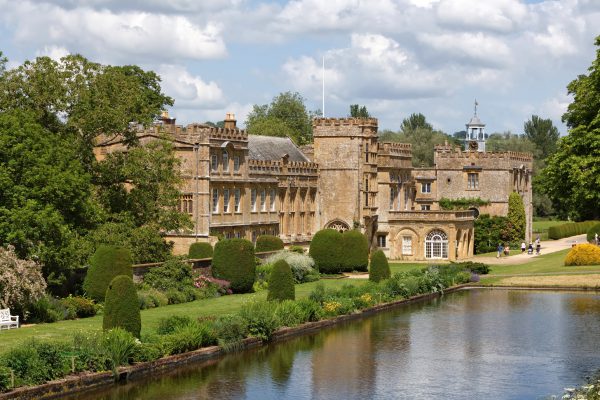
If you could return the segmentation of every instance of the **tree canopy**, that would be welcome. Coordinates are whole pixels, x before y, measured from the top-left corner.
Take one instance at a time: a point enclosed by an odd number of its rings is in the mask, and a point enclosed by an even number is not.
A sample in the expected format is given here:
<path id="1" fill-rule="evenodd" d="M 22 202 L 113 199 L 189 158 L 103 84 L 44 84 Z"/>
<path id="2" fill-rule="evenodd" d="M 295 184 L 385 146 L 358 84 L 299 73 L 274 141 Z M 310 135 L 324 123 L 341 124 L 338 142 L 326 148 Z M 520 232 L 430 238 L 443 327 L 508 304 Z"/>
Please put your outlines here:
<path id="1" fill-rule="evenodd" d="M 547 159 L 547 165 L 543 172 L 542 183 L 544 189 L 561 215 L 570 217 L 575 220 L 600 219 L 600 138 L 600 49 L 596 49 L 596 58 L 588 70 L 588 74 L 581 74 L 567 86 L 569 94 L 573 95 L 573 101 L 568 107 L 567 111 L 563 116 L 563 120 L 569 128 L 569 134 L 559 140 L 556 152 Z M 595 41 L 595 46 L 600 47 L 600 35 Z"/>
<path id="2" fill-rule="evenodd" d="M 370 115 L 368 111 L 366 106 L 361 106 L 358 104 L 354 104 L 350 105 L 350 117 L 357 118 L 370 118 Z"/>
<path id="3" fill-rule="evenodd" d="M 304 99 L 299 93 L 287 91 L 275 96 L 270 104 L 259 105 L 255 104 L 252 110 L 249 114 L 245 123 L 247 132 L 252 135 L 259 135 L 285 137 L 289 137 L 297 144 L 304 144 L 312 142 L 312 118 L 320 112 L 308 112 L 304 103 Z"/>
<path id="4" fill-rule="evenodd" d="M 536 115 L 532 115 L 531 119 L 524 123 L 524 136 L 531 142 L 532 142 L 539 151 L 538 156 L 544 159 L 555 152 L 558 139 L 559 139 L 559 133 L 557 128 L 553 124 L 552 119 L 543 119 Z"/>

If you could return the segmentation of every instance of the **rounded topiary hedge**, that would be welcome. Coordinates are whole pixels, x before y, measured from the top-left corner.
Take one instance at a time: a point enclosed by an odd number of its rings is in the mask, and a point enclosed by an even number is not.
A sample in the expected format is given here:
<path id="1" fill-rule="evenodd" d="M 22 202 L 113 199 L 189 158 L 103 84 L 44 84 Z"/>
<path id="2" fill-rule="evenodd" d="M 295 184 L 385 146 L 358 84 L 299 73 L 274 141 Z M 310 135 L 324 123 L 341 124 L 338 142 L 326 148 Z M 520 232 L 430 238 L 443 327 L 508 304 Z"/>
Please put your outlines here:
<path id="1" fill-rule="evenodd" d="M 96 250 L 90 260 L 90 265 L 83 283 L 83 287 L 88 297 L 99 302 L 103 302 L 108 287 L 113 278 L 120 275 L 124 275 L 132 278 L 133 274 L 132 269 L 132 256 L 130 251 L 126 248 L 108 245 L 100 245 Z"/>
<path id="2" fill-rule="evenodd" d="M 378 282 L 385 279 L 390 279 L 391 273 L 388 261 L 383 251 L 379 249 L 374 252 L 371 258 L 371 262 L 369 270 L 369 280 L 374 282 Z"/>
<path id="3" fill-rule="evenodd" d="M 198 242 L 191 244 L 188 253 L 188 258 L 193 259 L 213 258 L 213 248 L 210 243 L 204 242 Z"/>
<path id="4" fill-rule="evenodd" d="M 226 280 L 230 282 L 232 291 L 239 293 L 243 293 L 251 291 L 255 280 L 255 274 L 256 266 L 253 243 L 245 239 L 226 239 L 220 241 L 215 245 L 212 263 L 212 272 L 214 277 Z"/>
<path id="5" fill-rule="evenodd" d="M 295 293 L 294 278 L 290 265 L 284 260 L 280 260 L 274 263 L 269 279 L 268 286 L 268 293 L 267 300 L 271 301 L 272 300 L 295 300 Z"/>
<path id="6" fill-rule="evenodd" d="M 271 235 L 262 235 L 257 238 L 256 243 L 256 252 L 262 252 L 275 251 L 284 249 L 284 244 L 282 240 L 278 237 Z"/>
<path id="7" fill-rule="evenodd" d="M 366 237 L 359 230 L 348 230 L 342 234 L 342 244 L 341 263 L 344 271 L 367 271 L 369 254 L 369 245 Z"/>
<path id="8" fill-rule="evenodd" d="M 309 255 L 314 259 L 316 268 L 322 273 L 339 273 L 342 269 L 342 264 L 341 260 L 343 241 L 343 235 L 335 229 L 324 229 L 317 232 L 312 239 L 309 250 Z"/>
<path id="9" fill-rule="evenodd" d="M 568 266 L 598 265 L 600 265 L 600 247 L 595 245 L 585 243 L 587 244 L 582 244 L 576 245 L 570 250 L 565 259 L 565 265 Z"/>
<path id="10" fill-rule="evenodd" d="M 597 233 L 600 239 L 600 223 L 598 223 L 594 225 L 587 231 L 587 238 L 588 242 L 592 242 L 595 240 L 595 236 Z"/>
<path id="11" fill-rule="evenodd" d="M 114 278 L 110 283 L 106 292 L 106 298 L 104 308 L 103 329 L 107 330 L 118 327 L 128 331 L 133 335 L 138 338 L 140 337 L 141 325 L 141 319 L 138 299 L 135 287 L 132 279 L 127 276 L 121 275 Z"/>

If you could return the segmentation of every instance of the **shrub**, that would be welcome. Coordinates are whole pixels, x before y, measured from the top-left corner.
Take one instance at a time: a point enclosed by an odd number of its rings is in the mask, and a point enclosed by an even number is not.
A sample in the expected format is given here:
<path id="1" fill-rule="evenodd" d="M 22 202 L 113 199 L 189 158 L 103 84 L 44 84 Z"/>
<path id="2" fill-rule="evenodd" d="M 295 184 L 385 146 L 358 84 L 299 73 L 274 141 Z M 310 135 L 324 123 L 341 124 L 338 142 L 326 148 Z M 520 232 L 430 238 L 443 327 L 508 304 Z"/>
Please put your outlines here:
<path id="1" fill-rule="evenodd" d="M 150 288 L 137 291 L 138 298 L 139 304 L 141 310 L 146 309 L 164 306 L 169 304 L 168 297 L 162 292 L 153 288 Z"/>
<path id="2" fill-rule="evenodd" d="M 290 266 L 283 260 L 279 260 L 273 265 L 273 269 L 270 275 L 268 290 L 269 290 L 267 298 L 269 300 L 295 300 L 295 293 L 294 278 Z"/>
<path id="3" fill-rule="evenodd" d="M 257 265 L 255 270 L 256 278 L 255 276 L 254 290 L 256 291 L 263 290 L 268 288 L 268 283 L 273 267 L 274 262 L 270 262 L 270 256 L 265 262 L 264 264 Z"/>
<path id="4" fill-rule="evenodd" d="M 474 222 L 474 241 L 475 253 L 478 254 L 495 251 L 499 243 L 504 243 L 510 240 L 510 231 L 507 217 L 499 216 L 491 216 L 488 214 L 481 214 Z"/>
<path id="5" fill-rule="evenodd" d="M 7 390 L 11 387 L 11 370 L 7 367 L 0 365 L 0 393 Z"/>
<path id="6" fill-rule="evenodd" d="M 44 296 L 46 287 L 46 283 L 42 275 L 41 266 L 33 261 L 19 259 L 15 253 L 14 247 L 9 246 L 5 249 L 0 246 L 0 308 L 10 308 L 13 312 L 22 315 L 28 306 Z"/>
<path id="7" fill-rule="evenodd" d="M 203 298 L 207 298 L 214 297 L 221 295 L 227 295 L 232 294 L 231 287 L 231 283 L 225 280 L 215 278 L 211 276 L 201 274 L 194 279 L 194 287 L 199 289 L 197 297 Z"/>
<path id="8" fill-rule="evenodd" d="M 317 232 L 312 239 L 309 250 L 309 254 L 314 260 L 316 268 L 322 273 L 339 273 L 342 269 L 342 249 L 343 239 L 341 233 L 333 229 L 325 229 Z"/>
<path id="9" fill-rule="evenodd" d="M 157 332 L 160 335 L 164 335 L 172 333 L 178 328 L 183 326 L 188 325 L 194 322 L 192 318 L 188 316 L 173 315 L 173 316 L 162 318 L 159 321 Z"/>
<path id="10" fill-rule="evenodd" d="M 232 291 L 236 293 L 242 293 L 249 292 L 254 284 L 256 263 L 254 257 L 254 248 L 251 242 L 244 239 L 227 239 L 218 242 L 215 247 L 212 266 L 213 276 L 230 282 Z"/>
<path id="11" fill-rule="evenodd" d="M 252 300 L 244 304 L 243 304 L 238 313 L 247 323 L 249 334 L 264 341 L 269 341 L 274 333 L 280 325 L 279 321 L 276 314 L 277 303 L 265 301 Z"/>
<path id="12" fill-rule="evenodd" d="M 210 328 L 206 322 L 202 323 L 193 320 L 192 322 L 176 327 L 173 332 L 165 336 L 162 340 L 169 354 L 179 354 L 198 349 L 202 347 L 214 344 L 214 336 Z"/>
<path id="13" fill-rule="evenodd" d="M 316 301 L 308 298 L 297 300 L 296 303 L 302 311 L 303 315 L 302 319 L 303 321 L 312 322 L 320 320 L 323 316 L 323 311 L 320 304 Z"/>
<path id="14" fill-rule="evenodd" d="M 305 250 L 304 247 L 297 245 L 291 245 L 288 250 L 291 252 L 302 254 L 305 254 Z"/>
<path id="15" fill-rule="evenodd" d="M 75 367 L 77 372 L 84 371 L 103 371 L 111 367 L 111 363 L 103 345 L 103 336 L 102 332 L 78 332 L 73 335 L 72 350 L 76 357 L 76 362 Z"/>
<path id="16" fill-rule="evenodd" d="M 378 282 L 385 279 L 390 279 L 391 273 L 388 261 L 383 251 L 379 249 L 374 252 L 371 258 L 371 262 L 369 272 L 369 280 L 374 282 Z"/>
<path id="17" fill-rule="evenodd" d="M 76 316 L 75 310 L 69 308 L 64 305 L 61 300 L 56 299 L 48 295 L 47 295 L 39 299 L 34 303 L 28 306 L 27 319 L 28 322 L 38 323 L 42 322 L 49 323 L 55 322 L 67 319 L 74 319 Z"/>
<path id="18" fill-rule="evenodd" d="M 548 229 L 548 237 L 554 240 L 577 235 L 583 234 L 588 232 L 588 230 L 599 223 L 598 221 L 585 221 L 583 222 L 574 222 L 557 225 L 553 226 Z"/>
<path id="19" fill-rule="evenodd" d="M 469 261 L 464 261 L 466 262 L 452 263 L 463 269 L 464 269 L 476 274 L 480 275 L 484 275 L 489 273 L 489 266 L 485 263 Z"/>
<path id="20" fill-rule="evenodd" d="M 294 281 L 297 283 L 311 282 L 319 279 L 319 272 L 314 268 L 315 262 L 310 256 L 289 251 L 284 250 L 271 255 L 267 258 L 265 260 L 263 265 L 273 264 L 277 261 L 282 260 L 286 261 L 292 270 L 294 277 Z M 257 279 L 259 276 L 258 269 L 262 267 L 260 265 L 257 269 Z"/>
<path id="21" fill-rule="evenodd" d="M 525 238 L 526 220 L 525 210 L 522 198 L 516 191 L 509 194 L 508 205 L 508 210 L 507 217 L 510 228 L 509 241 L 512 242 L 517 242 L 522 240 Z"/>
<path id="22" fill-rule="evenodd" d="M 127 276 L 122 275 L 114 278 L 111 282 L 106 292 L 106 299 L 104 308 L 103 329 L 108 330 L 115 328 L 122 328 L 138 338 L 140 337 L 141 325 L 141 319 L 138 299 L 135 287 L 131 278 Z"/>
<path id="23" fill-rule="evenodd" d="M 116 373 L 119 366 L 128 365 L 130 360 L 133 356 L 136 347 L 136 343 L 135 339 L 129 331 L 116 327 L 109 330 L 104 333 L 102 343 L 108 359 L 109 359 L 113 373 L 116 377 Z"/>
<path id="24" fill-rule="evenodd" d="M 131 266 L 133 261 L 129 249 L 114 246 L 104 245 L 100 245 L 90 260 L 90 264 L 84 282 L 83 287 L 87 295 L 94 300 L 98 302 L 103 302 L 109 285 L 115 277 L 122 275 L 132 278 L 133 274 Z"/>
<path id="25" fill-rule="evenodd" d="M 279 303 L 275 311 L 277 317 L 281 326 L 293 327 L 302 323 L 306 321 L 306 314 L 301 306 L 292 300 L 284 300 Z"/>
<path id="26" fill-rule="evenodd" d="M 66 298 L 61 299 L 61 303 L 66 307 L 74 312 L 75 315 L 79 318 L 83 318 L 90 317 L 96 315 L 97 311 L 96 305 L 93 300 L 78 296 L 72 296 L 70 295 Z"/>
<path id="27" fill-rule="evenodd" d="M 181 258 L 173 257 L 164 262 L 161 266 L 151 268 L 144 276 L 143 283 L 146 285 L 164 292 L 173 289 L 181 291 L 187 288 L 192 287 L 193 283 L 193 271 L 191 265 L 185 262 Z"/>
<path id="28" fill-rule="evenodd" d="M 256 244 L 256 252 L 264 252 L 281 250 L 284 248 L 284 244 L 282 240 L 278 237 L 271 235 L 262 235 L 257 237 Z"/>
<path id="29" fill-rule="evenodd" d="M 188 253 L 188 258 L 193 259 L 213 258 L 213 249 L 210 243 L 206 242 L 198 242 L 191 244 Z"/>
<path id="30" fill-rule="evenodd" d="M 359 230 L 348 230 L 342 234 L 342 268 L 346 271 L 367 271 L 367 268 L 369 260 L 369 244 L 366 237 Z"/>
<path id="31" fill-rule="evenodd" d="M 225 315 L 215 320 L 214 324 L 215 334 L 218 339 L 218 344 L 226 351 L 230 351 L 239 348 L 243 339 L 248 335 L 248 328 L 247 321 L 239 315 Z"/>
<path id="32" fill-rule="evenodd" d="M 186 294 L 176 289 L 169 289 L 169 290 L 165 292 L 165 294 L 168 300 L 168 304 L 172 305 L 173 304 L 179 304 L 188 302 L 188 298 L 187 298 Z"/>
<path id="33" fill-rule="evenodd" d="M 162 357 L 165 352 L 162 345 L 160 343 L 148 342 L 143 342 L 139 343 L 136 343 L 136 347 L 133 354 L 133 362 L 149 362 L 154 361 Z"/>
<path id="34" fill-rule="evenodd" d="M 15 375 L 15 386 L 38 384 L 64 376 L 68 370 L 66 357 L 64 355 L 66 349 L 66 345 L 60 343 L 48 342 L 38 342 L 33 339 L 22 344 L 21 347 L 11 350 L 3 355 L 3 362 L 4 366 L 12 369 Z"/>
<path id="35" fill-rule="evenodd" d="M 595 235 L 598 234 L 600 238 L 600 223 L 597 223 L 588 229 L 587 234 L 587 238 L 588 242 L 593 242 L 595 239 Z"/>
<path id="36" fill-rule="evenodd" d="M 596 265 L 600 265 L 600 247 L 590 244 L 579 244 L 574 246 L 569 252 L 566 257 L 565 261 L 565 265 L 568 266 Z"/>

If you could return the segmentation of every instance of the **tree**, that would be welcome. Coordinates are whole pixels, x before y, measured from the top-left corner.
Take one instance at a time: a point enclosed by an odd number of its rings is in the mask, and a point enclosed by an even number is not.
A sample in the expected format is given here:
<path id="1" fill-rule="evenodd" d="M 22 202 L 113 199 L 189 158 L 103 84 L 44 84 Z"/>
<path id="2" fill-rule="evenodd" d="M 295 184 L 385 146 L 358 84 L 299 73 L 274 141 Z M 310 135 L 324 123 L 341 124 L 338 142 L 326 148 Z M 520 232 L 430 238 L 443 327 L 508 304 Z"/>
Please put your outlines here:
<path id="1" fill-rule="evenodd" d="M 312 142 L 312 118 L 319 112 L 308 112 L 304 103 L 304 99 L 298 92 L 287 92 L 281 93 L 273 99 L 270 104 L 258 105 L 255 104 L 245 123 L 247 132 L 252 135 L 260 135 L 284 137 L 289 137 L 297 144 L 304 144 Z"/>
<path id="2" fill-rule="evenodd" d="M 33 304 L 45 295 L 46 283 L 43 278 L 40 265 L 34 261 L 19 259 L 15 252 L 13 247 L 10 246 L 6 249 L 0 246 L 0 308 L 9 308 L 16 313 L 22 315 L 29 304 Z"/>
<path id="3" fill-rule="evenodd" d="M 539 151 L 538 155 L 543 159 L 554 153 L 556 149 L 556 145 L 559 138 L 559 133 L 557 128 L 553 124 L 552 119 L 542 119 L 536 115 L 532 115 L 531 119 L 524 123 L 524 134 L 527 139 L 534 144 Z"/>
<path id="4" fill-rule="evenodd" d="M 371 117 L 368 111 L 366 106 L 360 106 L 357 104 L 354 104 L 350 105 L 350 117 L 357 118 L 369 118 Z"/>
<path id="5" fill-rule="evenodd" d="M 547 165 L 542 174 L 542 182 L 543 190 L 548 194 L 559 214 L 577 220 L 600 219 L 600 161 L 600 104 L 600 49 L 596 49 L 596 58 L 588 69 L 589 73 L 580 75 L 567 86 L 569 94 L 573 95 L 573 101 L 562 118 L 569 128 L 569 134 L 559 140 L 556 152 L 547 159 Z M 595 41 L 595 46 L 600 47 L 600 35 Z"/>
<path id="6" fill-rule="evenodd" d="M 429 131 L 433 131 L 433 126 L 426 121 L 426 117 L 420 113 L 412 113 L 408 118 L 404 118 L 400 127 L 400 132 L 405 134 L 409 134 L 419 129 L 423 129 Z"/>
<path id="7" fill-rule="evenodd" d="M 516 192 L 512 192 L 509 196 L 508 203 L 508 210 L 507 217 L 510 228 L 510 236 L 509 240 L 513 242 L 524 241 L 526 228 L 526 216 L 523 201 L 520 195 Z"/>
<path id="8" fill-rule="evenodd" d="M 501 133 L 493 133 L 489 135 L 486 144 L 486 150 L 493 152 L 504 152 L 508 151 L 523 152 L 527 152 L 531 153 L 538 159 L 536 152 L 536 145 L 523 135 L 516 135 L 509 131 Z"/>

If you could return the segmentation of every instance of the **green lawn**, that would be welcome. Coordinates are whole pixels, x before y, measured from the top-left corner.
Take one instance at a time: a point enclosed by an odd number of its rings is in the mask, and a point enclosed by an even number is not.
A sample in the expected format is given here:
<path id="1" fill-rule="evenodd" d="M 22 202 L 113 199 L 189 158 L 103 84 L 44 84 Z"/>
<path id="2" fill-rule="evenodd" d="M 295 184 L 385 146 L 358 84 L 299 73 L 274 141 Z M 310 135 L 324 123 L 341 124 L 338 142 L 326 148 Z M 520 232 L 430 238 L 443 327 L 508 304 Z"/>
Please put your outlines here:
<path id="1" fill-rule="evenodd" d="M 548 229 L 552 226 L 560 225 L 568 222 L 569 221 L 557 220 L 540 220 L 536 221 L 533 221 L 533 225 L 532 227 L 534 240 L 539 234 L 541 240 L 548 240 Z"/>
<path id="2" fill-rule="evenodd" d="M 254 297 L 262 299 L 266 298 L 267 291 L 263 291 L 253 294 L 247 294 L 233 295 L 156 308 L 141 311 L 142 321 L 142 335 L 153 332 L 156 328 L 160 319 L 173 315 L 188 315 L 193 317 L 222 315 L 236 312 L 244 302 Z M 102 316 L 94 316 L 96 317 L 75 320 L 61 321 L 55 323 L 34 325 L 11 330 L 0 331 L 0 353 L 4 352 L 31 338 L 41 339 L 68 340 L 73 332 L 82 331 L 99 330 L 102 326 Z M 328 288 L 338 288 L 345 284 L 363 285 L 367 280 L 359 279 L 324 279 L 320 281 Z M 306 298 L 319 282 L 312 282 L 296 285 L 296 298 Z"/>

